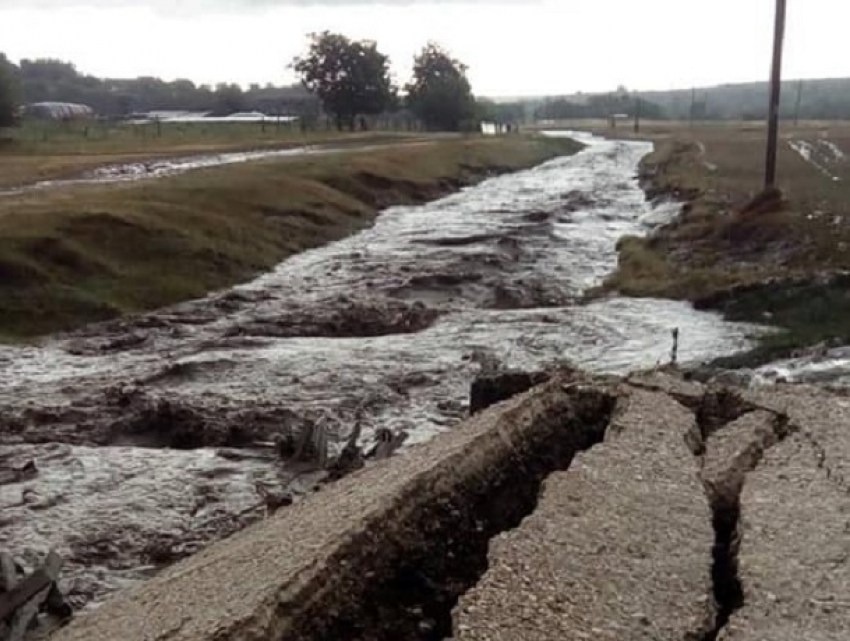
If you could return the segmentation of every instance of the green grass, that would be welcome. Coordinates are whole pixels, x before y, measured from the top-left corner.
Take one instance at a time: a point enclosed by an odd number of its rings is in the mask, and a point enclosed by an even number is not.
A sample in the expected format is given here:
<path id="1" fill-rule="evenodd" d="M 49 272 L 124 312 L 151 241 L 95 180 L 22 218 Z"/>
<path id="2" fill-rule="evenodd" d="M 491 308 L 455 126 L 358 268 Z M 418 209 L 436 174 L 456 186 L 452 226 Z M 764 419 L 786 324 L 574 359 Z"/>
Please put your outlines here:
<path id="1" fill-rule="evenodd" d="M 429 144 L 403 145 L 286 161 L 266 161 L 198 171 L 167 179 L 121 184 L 67 188 L 0 198 L 0 336 L 25 338 L 78 327 L 85 323 L 161 307 L 249 279 L 295 253 L 343 237 L 369 225 L 384 205 L 421 202 L 446 193 L 453 185 L 474 180 L 493 170 L 503 171 L 531 166 L 557 155 L 574 152 L 578 146 L 570 142 L 516 136 L 496 139 L 472 138 L 435 141 Z"/>

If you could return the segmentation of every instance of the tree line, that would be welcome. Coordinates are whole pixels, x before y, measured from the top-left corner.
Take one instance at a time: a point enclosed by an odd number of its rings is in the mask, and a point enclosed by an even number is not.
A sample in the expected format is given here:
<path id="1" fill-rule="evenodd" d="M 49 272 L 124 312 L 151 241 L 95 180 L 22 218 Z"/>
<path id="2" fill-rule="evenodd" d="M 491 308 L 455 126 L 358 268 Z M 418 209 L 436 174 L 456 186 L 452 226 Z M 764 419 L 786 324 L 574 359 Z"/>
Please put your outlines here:
<path id="1" fill-rule="evenodd" d="M 583 94 L 529 101 L 528 105 L 537 119 L 601 118 L 616 113 L 633 114 L 637 109 L 646 119 L 673 120 L 764 120 L 767 116 L 768 84 L 764 82 L 721 85 L 714 87 L 665 91 L 629 92 L 623 87 L 612 93 L 591 95 Z M 850 78 L 814 80 L 788 80 L 782 83 L 780 114 L 783 120 L 850 120 Z"/>
<path id="2" fill-rule="evenodd" d="M 342 130 L 369 127 L 369 118 L 404 110 L 430 130 L 458 130 L 472 128 L 480 118 L 506 116 L 505 111 L 494 104 L 475 101 L 467 74 L 467 67 L 436 44 L 428 43 L 415 58 L 413 77 L 402 88 L 395 83 L 390 71 L 390 60 L 373 41 L 357 41 L 340 34 L 324 32 L 310 35 L 307 52 L 289 65 L 300 77 L 300 84 L 281 87 L 252 85 L 247 91 L 235 84 L 220 84 L 215 87 L 196 84 L 188 80 L 165 81 L 152 77 L 129 79 L 104 79 L 82 74 L 72 64 L 57 60 L 23 60 L 18 67 L 0 53 L 0 126 L 12 126 L 20 104 L 55 101 L 86 104 L 101 115 L 119 117 L 156 110 L 180 110 L 209 112 L 213 115 L 225 115 L 245 111 L 256 111 L 271 115 L 293 115 L 313 124 L 323 112 Z"/>
<path id="3" fill-rule="evenodd" d="M 553 120 L 595 118 L 607 118 L 616 114 L 623 114 L 631 116 L 638 115 L 643 118 L 653 120 L 662 120 L 667 117 L 663 108 L 659 105 L 646 99 L 630 93 L 626 89 L 621 87 L 615 93 L 592 95 L 584 97 L 550 99 L 537 106 L 534 112 L 535 118 L 539 120 Z"/>
<path id="4" fill-rule="evenodd" d="M 14 124 L 17 107 L 20 97 L 18 80 L 15 72 L 15 68 L 3 53 L 0 53 L 0 128 L 12 126 Z"/>
<path id="5" fill-rule="evenodd" d="M 661 105 L 671 118 L 688 119 L 693 114 L 694 119 L 720 120 L 727 119 L 762 120 L 767 117 L 768 95 L 768 82 L 730 84 L 704 88 L 645 93 L 644 97 Z M 850 78 L 835 78 L 837 79 L 787 80 L 782 83 L 782 92 L 780 114 L 785 121 L 799 118 L 805 120 L 841 120 L 850 119 Z"/>
<path id="6" fill-rule="evenodd" d="M 429 45 L 417 56 L 413 78 L 403 87 L 396 86 L 389 73 L 389 61 L 372 42 L 356 42 L 335 34 L 322 33 L 311 36 L 307 53 L 293 63 L 303 82 L 291 86 L 253 85 L 244 90 L 237 84 L 198 85 L 189 80 L 164 81 L 150 76 L 133 79 L 102 79 L 78 72 L 72 64 L 56 60 L 24 60 L 15 66 L 0 52 L 0 128 L 12 125 L 19 104 L 49 101 L 86 103 L 103 116 L 123 117 L 133 113 L 155 110 L 187 110 L 223 115 L 246 110 L 297 116 L 308 126 L 314 126 L 324 110 L 341 127 L 357 126 L 357 117 L 398 110 L 406 120 L 408 110 L 435 129 L 465 128 L 478 121 L 523 122 L 531 119 L 546 120 L 606 117 L 616 113 L 633 115 L 636 110 L 646 119 L 764 119 L 767 102 L 767 84 L 761 83 L 730 85 L 694 90 L 634 93 L 621 88 L 611 93 L 517 100 L 509 103 L 472 98 L 465 66 L 435 45 Z M 781 114 L 784 119 L 850 119 L 850 78 L 783 82 Z"/>
<path id="7" fill-rule="evenodd" d="M 81 73 L 70 63 L 52 59 L 22 60 L 19 66 L 12 65 L 5 58 L 6 82 L 0 81 L 0 95 L 10 95 L 14 88 L 14 96 L 23 104 L 43 102 L 70 102 L 88 105 L 103 116 L 124 116 L 156 110 L 179 110 L 209 112 L 215 115 L 226 115 L 240 111 L 262 111 L 269 114 L 308 115 L 319 111 L 318 101 L 299 85 L 278 87 L 270 84 L 265 86 L 253 85 L 245 91 L 237 84 L 221 83 L 215 86 L 197 85 L 192 81 L 183 79 L 167 82 L 155 77 L 143 77 L 132 79 L 103 79 Z"/>

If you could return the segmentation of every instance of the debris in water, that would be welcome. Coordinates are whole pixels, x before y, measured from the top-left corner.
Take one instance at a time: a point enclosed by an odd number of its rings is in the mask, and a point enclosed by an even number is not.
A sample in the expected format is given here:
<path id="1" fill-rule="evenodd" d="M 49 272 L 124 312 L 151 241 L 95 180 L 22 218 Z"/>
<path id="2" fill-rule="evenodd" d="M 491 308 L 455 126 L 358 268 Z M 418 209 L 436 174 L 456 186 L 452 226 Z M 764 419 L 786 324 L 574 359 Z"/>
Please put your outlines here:
<path id="1" fill-rule="evenodd" d="M 370 451 L 366 454 L 366 458 L 373 458 L 376 460 L 383 460 L 389 458 L 402 446 L 409 436 L 408 432 L 402 431 L 396 433 L 386 428 L 380 428 L 376 434 L 376 443 Z"/>
<path id="2" fill-rule="evenodd" d="M 287 507 L 293 504 L 294 500 L 291 494 L 287 492 L 282 492 L 277 489 L 262 483 L 256 481 L 255 488 L 257 493 L 262 500 L 265 510 L 266 516 L 274 515 L 276 511 L 283 507 Z"/>
<path id="3" fill-rule="evenodd" d="M 0 637 L 6 641 L 22 641 L 29 630 L 35 627 L 50 627 L 51 623 L 39 622 L 39 614 L 43 612 L 53 619 L 53 624 L 67 620 L 73 615 L 73 609 L 65 600 L 58 586 L 59 574 L 64 560 L 52 549 L 48 554 L 43 565 L 25 577 L 21 567 L 7 552 L 0 552 Z"/>

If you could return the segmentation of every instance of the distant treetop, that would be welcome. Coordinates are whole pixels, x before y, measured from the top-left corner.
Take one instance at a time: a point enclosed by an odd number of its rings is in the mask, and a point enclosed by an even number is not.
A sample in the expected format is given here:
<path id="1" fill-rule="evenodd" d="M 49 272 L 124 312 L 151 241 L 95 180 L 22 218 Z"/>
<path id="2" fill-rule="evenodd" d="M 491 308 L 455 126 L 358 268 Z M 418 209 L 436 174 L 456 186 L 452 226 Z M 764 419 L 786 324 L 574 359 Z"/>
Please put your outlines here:
<path id="1" fill-rule="evenodd" d="M 391 79 L 389 67 L 389 58 L 378 50 L 376 43 L 369 41 L 353 41 L 343 35 L 326 31 L 310 35 L 310 44 L 306 54 L 294 60 L 292 66 L 301 77 L 303 85 L 319 98 L 326 112 L 335 118 L 338 128 L 347 127 L 354 130 L 358 116 L 381 114 L 396 105 L 396 89 Z"/>
<path id="2" fill-rule="evenodd" d="M 413 78 L 406 88 L 408 106 L 425 124 L 429 129 L 455 131 L 466 128 L 471 128 L 476 114 L 476 105 L 470 84 L 466 75 L 467 67 L 435 43 L 428 43 L 415 58 Z"/>
<path id="3" fill-rule="evenodd" d="M 7 58 L 4 53 L 0 53 L 0 128 L 12 126 L 16 121 L 19 102 L 19 91 L 18 70 Z"/>

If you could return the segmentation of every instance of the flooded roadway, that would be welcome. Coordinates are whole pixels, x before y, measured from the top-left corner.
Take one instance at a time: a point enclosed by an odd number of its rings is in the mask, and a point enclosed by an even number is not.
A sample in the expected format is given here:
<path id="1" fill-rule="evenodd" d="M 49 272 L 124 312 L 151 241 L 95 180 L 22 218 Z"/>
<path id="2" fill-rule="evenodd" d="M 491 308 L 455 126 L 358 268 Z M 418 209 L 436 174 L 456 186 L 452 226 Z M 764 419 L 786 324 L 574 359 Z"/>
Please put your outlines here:
<path id="1" fill-rule="evenodd" d="M 294 146 L 285 148 L 200 154 L 138 162 L 111 164 L 87 171 L 75 177 L 46 180 L 8 188 L 0 188 L 0 197 L 47 190 L 77 185 L 93 185 L 166 178 L 202 169 L 266 160 L 270 160 L 336 154 L 347 152 L 362 152 L 378 149 L 390 143 L 376 143 L 370 144 L 321 144 L 306 146 Z M 394 145 L 415 146 L 429 143 L 425 141 L 403 141 L 394 141 Z"/>
<path id="2" fill-rule="evenodd" d="M 96 600 L 254 519 L 255 479 L 286 484 L 293 476 L 265 445 L 283 430 L 321 419 L 326 422 L 337 448 L 352 431 L 356 407 L 365 408 L 362 442 L 371 443 L 378 428 L 408 431 L 413 445 L 451 428 L 466 415 L 468 385 L 482 367 L 537 368 L 565 360 L 593 371 L 619 373 L 668 360 L 673 326 L 682 328 L 681 360 L 706 360 L 745 348 L 751 330 L 676 302 L 616 298 L 578 305 L 583 290 L 600 283 L 616 264 L 615 242 L 625 234 L 642 234 L 675 214 L 675 207 L 651 208 L 634 178 L 639 160 L 652 149 L 648 143 L 586 139 L 587 148 L 576 156 L 557 159 L 532 170 L 496 178 L 429 205 L 388 209 L 372 228 L 340 242 L 293 257 L 252 283 L 141 317 L 104 324 L 33 347 L 0 347 L 4 385 L 0 393 L 0 459 L 6 468 L 35 460 L 41 475 L 0 486 L 0 545 L 33 564 L 52 546 L 69 559 L 65 589 L 81 601 Z"/>

